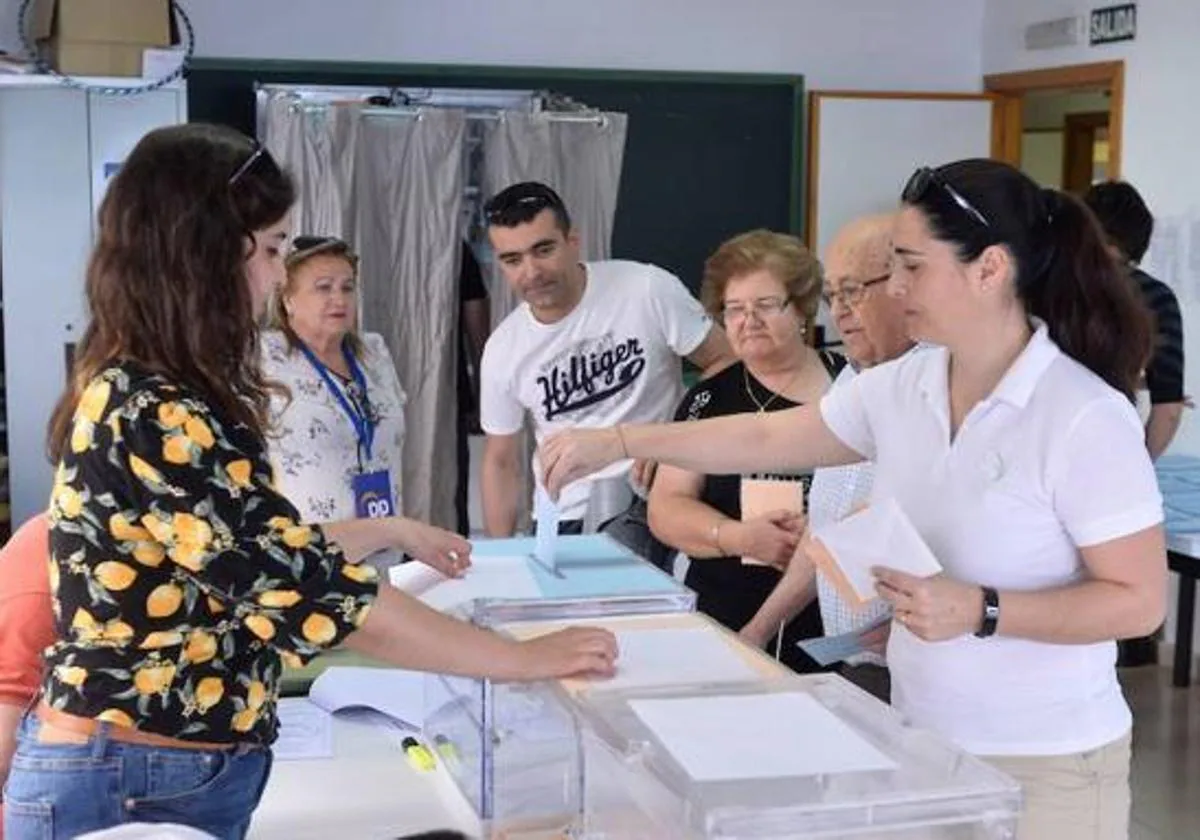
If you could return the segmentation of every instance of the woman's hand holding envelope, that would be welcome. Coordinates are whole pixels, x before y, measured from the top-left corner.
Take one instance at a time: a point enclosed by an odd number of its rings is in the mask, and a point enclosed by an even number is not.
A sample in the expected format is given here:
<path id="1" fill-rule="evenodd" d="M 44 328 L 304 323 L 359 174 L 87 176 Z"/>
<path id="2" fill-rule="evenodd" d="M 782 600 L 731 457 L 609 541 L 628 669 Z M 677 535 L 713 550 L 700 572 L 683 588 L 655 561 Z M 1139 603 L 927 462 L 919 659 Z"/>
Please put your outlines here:
<path id="1" fill-rule="evenodd" d="M 793 510 L 776 510 L 748 520 L 728 525 L 722 532 L 722 547 L 730 553 L 754 560 L 782 571 L 786 570 L 807 526 L 807 517 Z"/>
<path id="2" fill-rule="evenodd" d="M 891 569 L 876 567 L 871 570 L 876 578 L 876 592 L 893 605 L 895 618 L 917 637 L 930 642 L 945 641 L 973 633 L 979 629 L 983 614 L 983 594 L 980 587 L 960 582 L 942 573 L 928 577 L 919 577 Z"/>

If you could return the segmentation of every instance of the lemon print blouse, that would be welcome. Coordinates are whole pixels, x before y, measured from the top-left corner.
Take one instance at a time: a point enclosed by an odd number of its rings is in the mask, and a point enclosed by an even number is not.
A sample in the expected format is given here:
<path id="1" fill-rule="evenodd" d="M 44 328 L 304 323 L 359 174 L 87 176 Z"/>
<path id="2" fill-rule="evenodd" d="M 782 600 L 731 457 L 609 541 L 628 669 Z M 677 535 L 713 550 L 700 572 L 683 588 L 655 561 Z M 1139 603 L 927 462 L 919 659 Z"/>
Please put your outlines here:
<path id="1" fill-rule="evenodd" d="M 59 641 L 47 651 L 46 701 L 59 710 L 177 738 L 208 742 L 273 742 L 277 728 L 275 702 L 282 663 L 300 664 L 338 642 L 363 623 L 379 587 L 373 568 L 349 564 L 319 529 L 299 523 L 296 509 L 273 488 L 263 442 L 245 426 L 225 423 L 204 400 L 130 363 L 109 368 L 88 385 L 78 405 L 68 449 L 58 468 L 51 500 L 51 580 Z"/>

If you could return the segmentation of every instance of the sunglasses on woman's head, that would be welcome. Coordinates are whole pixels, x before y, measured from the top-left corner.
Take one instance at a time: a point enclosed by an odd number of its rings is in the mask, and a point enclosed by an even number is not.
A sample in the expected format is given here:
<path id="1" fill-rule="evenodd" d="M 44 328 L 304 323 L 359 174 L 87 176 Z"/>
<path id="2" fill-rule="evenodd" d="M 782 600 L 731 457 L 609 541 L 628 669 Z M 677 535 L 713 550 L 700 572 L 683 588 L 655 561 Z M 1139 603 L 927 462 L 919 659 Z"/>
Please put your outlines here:
<path id="1" fill-rule="evenodd" d="M 336 247 L 348 247 L 345 242 L 336 237 L 328 236 L 303 235 L 293 238 L 293 250 L 297 252 Z"/>
<path id="2" fill-rule="evenodd" d="M 233 172 L 228 181 L 229 187 L 234 185 L 261 160 L 269 157 L 266 147 L 261 144 L 257 139 L 251 137 L 252 147 L 252 151 L 245 161 Z"/>
<path id="3" fill-rule="evenodd" d="M 937 189 L 982 226 L 991 227 L 987 218 L 934 169 L 924 167 L 919 169 L 911 176 L 902 193 L 901 200 L 907 204 L 917 204 L 933 189 Z"/>

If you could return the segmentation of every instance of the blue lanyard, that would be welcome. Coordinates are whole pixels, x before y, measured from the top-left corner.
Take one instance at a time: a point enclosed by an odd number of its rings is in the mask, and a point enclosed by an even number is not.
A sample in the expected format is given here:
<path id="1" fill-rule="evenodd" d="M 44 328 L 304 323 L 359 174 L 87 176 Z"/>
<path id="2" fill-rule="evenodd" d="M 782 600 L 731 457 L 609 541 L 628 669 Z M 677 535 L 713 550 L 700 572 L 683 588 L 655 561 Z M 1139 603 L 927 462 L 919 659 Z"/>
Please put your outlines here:
<path id="1" fill-rule="evenodd" d="M 373 441 L 376 425 L 370 414 L 370 405 L 365 377 L 348 345 L 343 342 L 342 351 L 353 380 L 361 390 L 363 400 L 362 413 L 347 398 L 343 389 L 336 384 L 327 367 L 315 354 L 311 349 L 301 342 L 299 347 L 310 363 L 314 367 L 349 419 L 358 439 L 360 469 L 363 467 L 361 457 L 364 451 L 368 462 L 372 460 Z"/>

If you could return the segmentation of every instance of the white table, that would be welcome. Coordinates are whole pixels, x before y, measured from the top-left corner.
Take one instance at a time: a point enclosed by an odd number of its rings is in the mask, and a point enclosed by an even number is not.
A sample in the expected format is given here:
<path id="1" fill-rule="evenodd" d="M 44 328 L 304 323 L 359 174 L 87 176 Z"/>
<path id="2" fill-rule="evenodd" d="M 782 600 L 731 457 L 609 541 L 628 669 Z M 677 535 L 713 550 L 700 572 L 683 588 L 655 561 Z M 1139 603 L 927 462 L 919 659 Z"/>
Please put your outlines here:
<path id="1" fill-rule="evenodd" d="M 479 822 L 443 768 L 426 773 L 416 771 L 405 758 L 394 733 L 367 723 L 334 718 L 334 759 L 275 761 L 265 793 L 255 814 L 249 833 L 250 840 L 326 840 L 338 837 L 356 840 L 394 840 L 405 835 L 438 829 L 458 830 L 472 837 L 480 836 Z"/>

